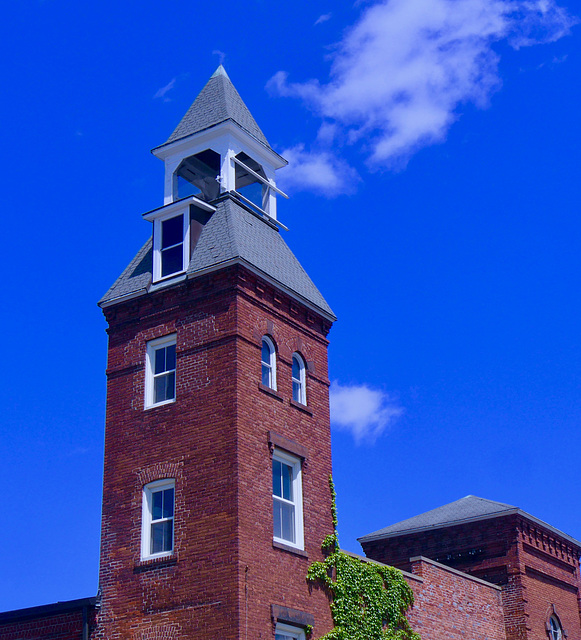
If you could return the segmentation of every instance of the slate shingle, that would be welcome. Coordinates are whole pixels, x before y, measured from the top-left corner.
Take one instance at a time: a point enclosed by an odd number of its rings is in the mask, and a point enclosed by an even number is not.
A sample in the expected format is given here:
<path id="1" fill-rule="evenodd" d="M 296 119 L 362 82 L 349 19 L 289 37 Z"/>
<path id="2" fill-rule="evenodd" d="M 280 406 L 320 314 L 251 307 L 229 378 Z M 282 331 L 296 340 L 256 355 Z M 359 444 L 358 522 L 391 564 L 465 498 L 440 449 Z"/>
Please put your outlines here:
<path id="1" fill-rule="evenodd" d="M 265 220 L 237 201 L 233 195 L 228 194 L 212 204 L 217 207 L 203 229 L 190 261 L 187 274 L 191 278 L 209 269 L 219 268 L 221 264 L 235 262 L 246 264 L 278 283 L 290 292 L 334 319 L 332 310 L 290 249 L 275 226 Z M 122 296 L 146 294 L 152 279 L 151 238 L 101 300 L 99 305 L 107 305 Z"/>
<path id="2" fill-rule="evenodd" d="M 171 143 L 209 128 L 227 120 L 232 120 L 267 147 L 271 148 L 266 138 L 226 73 L 221 64 L 197 97 L 165 144 Z"/>
<path id="3" fill-rule="evenodd" d="M 542 526 L 579 546 L 581 543 L 557 529 L 514 506 L 469 495 L 461 499 L 371 533 L 358 539 L 361 543 L 393 537 L 431 529 L 462 524 L 472 521 L 482 520 L 503 515 L 518 514 Z"/>

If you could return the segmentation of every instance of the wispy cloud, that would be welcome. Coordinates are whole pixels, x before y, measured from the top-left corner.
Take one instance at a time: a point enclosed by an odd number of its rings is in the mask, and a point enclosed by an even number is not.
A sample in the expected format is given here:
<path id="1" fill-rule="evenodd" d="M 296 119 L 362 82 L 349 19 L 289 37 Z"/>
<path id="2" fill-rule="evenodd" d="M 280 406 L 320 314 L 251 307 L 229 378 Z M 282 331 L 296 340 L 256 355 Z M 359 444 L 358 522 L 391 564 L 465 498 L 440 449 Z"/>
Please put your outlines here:
<path id="1" fill-rule="evenodd" d="M 326 14 L 320 15 L 317 19 L 314 24 L 315 26 L 323 23 L 327 21 L 332 17 L 332 13 L 328 13 Z"/>
<path id="2" fill-rule="evenodd" d="M 386 392 L 363 385 L 340 385 L 336 380 L 331 384 L 330 391 L 331 422 L 334 427 L 351 433 L 356 443 L 366 442 L 373 443 L 384 433 L 403 412 L 403 408 Z"/>
<path id="3" fill-rule="evenodd" d="M 175 86 L 177 78 L 173 78 L 168 84 L 161 88 L 154 94 L 153 99 L 161 99 L 166 103 L 172 100 L 166 94 L 172 90 Z"/>
<path id="4" fill-rule="evenodd" d="M 287 73 L 280 71 L 268 82 L 268 88 L 280 95 L 299 98 L 328 123 L 333 122 L 344 131 L 341 139 L 350 144 L 358 144 L 371 168 L 403 168 L 412 154 L 422 147 L 444 140 L 451 125 L 459 116 L 459 107 L 467 102 L 486 107 L 491 94 L 502 86 L 498 71 L 499 54 L 492 49 L 495 42 L 506 41 L 515 49 L 555 41 L 567 34 L 578 21 L 552 0 L 385 0 L 367 8 L 335 49 L 328 81 L 314 79 L 304 82 L 290 82 Z"/>
<path id="5" fill-rule="evenodd" d="M 360 179 L 356 171 L 343 160 L 327 150 L 306 150 L 302 143 L 294 147 L 285 150 L 281 153 L 289 162 L 288 167 L 280 175 L 279 182 L 282 188 L 292 193 L 300 191 L 315 191 L 329 198 L 354 193 Z"/>
<path id="6" fill-rule="evenodd" d="M 212 51 L 212 55 L 217 55 L 219 58 L 219 62 L 221 65 L 223 64 L 226 57 L 226 53 L 216 49 Z"/>

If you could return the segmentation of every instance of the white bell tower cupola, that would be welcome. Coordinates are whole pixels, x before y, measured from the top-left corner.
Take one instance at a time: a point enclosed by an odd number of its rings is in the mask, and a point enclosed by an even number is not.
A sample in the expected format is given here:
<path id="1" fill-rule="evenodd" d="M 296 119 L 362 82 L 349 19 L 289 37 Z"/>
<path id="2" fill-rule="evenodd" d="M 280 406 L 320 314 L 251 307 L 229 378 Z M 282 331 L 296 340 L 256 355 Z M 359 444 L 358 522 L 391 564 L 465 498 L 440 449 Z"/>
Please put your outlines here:
<path id="1" fill-rule="evenodd" d="M 287 165 L 287 161 L 273 150 L 221 65 L 220 65 L 200 93 L 175 130 L 164 144 L 152 150 L 153 154 L 165 162 L 164 206 L 192 196 L 209 204 L 225 193 L 230 193 L 244 204 L 273 219 L 277 219 L 276 204 L 278 194 L 287 197 L 275 184 L 275 171 Z"/>

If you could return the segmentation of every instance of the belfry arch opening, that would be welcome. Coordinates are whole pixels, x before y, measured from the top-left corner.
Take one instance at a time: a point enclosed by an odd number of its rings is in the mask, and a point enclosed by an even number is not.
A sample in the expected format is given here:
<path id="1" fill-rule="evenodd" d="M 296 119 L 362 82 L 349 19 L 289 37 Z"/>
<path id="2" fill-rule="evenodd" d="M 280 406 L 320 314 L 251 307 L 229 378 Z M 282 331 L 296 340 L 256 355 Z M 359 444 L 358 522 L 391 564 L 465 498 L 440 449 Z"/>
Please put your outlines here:
<path id="1" fill-rule="evenodd" d="M 220 189 L 219 179 L 221 158 L 220 154 L 211 149 L 207 149 L 198 153 L 183 159 L 174 173 L 174 197 L 179 199 L 195 195 L 207 201 L 213 200 L 218 197 Z"/>

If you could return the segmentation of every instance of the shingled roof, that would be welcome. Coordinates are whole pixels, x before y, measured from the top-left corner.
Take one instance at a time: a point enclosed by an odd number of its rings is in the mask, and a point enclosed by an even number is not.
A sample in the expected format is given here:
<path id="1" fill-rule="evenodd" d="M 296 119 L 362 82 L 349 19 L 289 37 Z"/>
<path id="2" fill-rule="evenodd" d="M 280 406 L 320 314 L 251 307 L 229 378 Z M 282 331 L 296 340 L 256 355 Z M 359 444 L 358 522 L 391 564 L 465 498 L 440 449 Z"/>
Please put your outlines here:
<path id="1" fill-rule="evenodd" d="M 332 320 L 336 319 L 333 312 L 288 246 L 276 226 L 237 201 L 233 195 L 227 194 L 211 204 L 217 208 L 204 226 L 190 261 L 186 277 L 193 278 L 207 271 L 235 263 L 245 264 L 258 273 L 274 281 L 294 297 L 321 312 Z M 152 279 L 152 241 L 150 238 L 100 301 L 99 306 L 108 306 L 119 300 L 146 294 L 150 290 Z"/>
<path id="2" fill-rule="evenodd" d="M 222 65 L 220 65 L 203 88 L 176 128 L 163 146 L 210 128 L 227 120 L 232 120 L 269 149 L 271 148 L 265 136 L 248 109 L 231 81 Z"/>
<path id="3" fill-rule="evenodd" d="M 580 542 L 539 519 L 514 506 L 469 495 L 456 501 L 384 528 L 359 538 L 359 542 L 363 543 L 435 529 L 459 525 L 475 521 L 485 520 L 497 517 L 518 514 L 532 521 L 580 547 Z"/>

